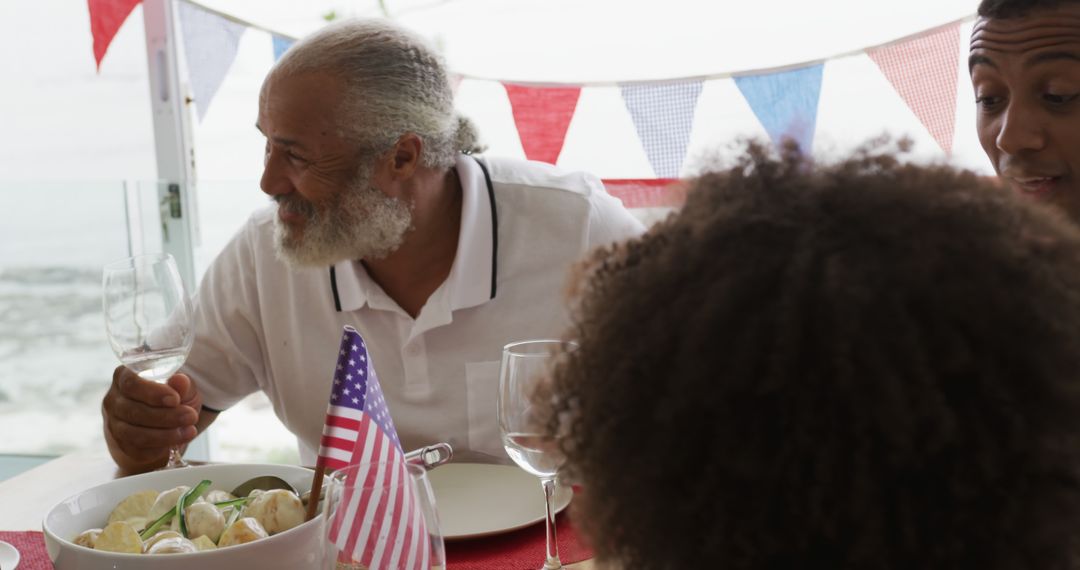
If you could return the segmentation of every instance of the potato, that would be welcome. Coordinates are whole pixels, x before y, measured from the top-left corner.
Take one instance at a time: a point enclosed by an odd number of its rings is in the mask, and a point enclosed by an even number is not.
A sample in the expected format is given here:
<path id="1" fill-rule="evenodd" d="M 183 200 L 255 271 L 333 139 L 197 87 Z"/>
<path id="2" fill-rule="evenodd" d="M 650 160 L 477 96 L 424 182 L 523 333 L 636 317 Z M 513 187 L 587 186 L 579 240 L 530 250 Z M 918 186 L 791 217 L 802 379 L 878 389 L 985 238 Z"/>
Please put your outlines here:
<path id="1" fill-rule="evenodd" d="M 226 529 L 219 540 L 218 545 L 221 548 L 229 546 L 247 543 L 269 536 L 266 531 L 256 519 L 249 517 L 245 517 L 239 519 Z"/>
<path id="2" fill-rule="evenodd" d="M 136 531 L 140 532 L 148 526 L 152 521 L 150 521 L 144 517 L 132 517 L 122 521 L 127 523 L 135 529 Z"/>
<path id="3" fill-rule="evenodd" d="M 274 489 L 261 494 L 250 501 L 244 512 L 245 516 L 257 519 L 266 531 L 272 535 L 289 529 L 299 525 L 305 521 L 306 513 L 301 501 L 295 494 L 290 491 L 282 489 Z"/>
<path id="4" fill-rule="evenodd" d="M 100 535 L 103 529 L 89 529 L 79 534 L 73 541 L 75 544 L 89 548 L 94 548 L 99 535 Z"/>
<path id="5" fill-rule="evenodd" d="M 108 517 L 107 524 L 122 521 L 128 521 L 133 528 L 140 529 L 145 527 L 147 517 L 158 496 L 158 492 L 152 491 L 141 491 L 125 498 L 116 506 Z M 142 522 L 133 521 L 132 519 L 141 519 Z"/>
<path id="6" fill-rule="evenodd" d="M 217 489 L 208 492 L 204 496 L 207 502 L 212 503 L 216 503 L 234 500 L 234 499 L 238 498 L 226 491 Z"/>
<path id="7" fill-rule="evenodd" d="M 146 553 L 151 555 L 195 553 L 199 551 L 196 545 L 186 538 L 180 537 L 171 537 L 162 539 L 155 543 Z"/>
<path id="8" fill-rule="evenodd" d="M 143 549 L 144 553 L 146 552 L 158 542 L 168 538 L 182 538 L 182 535 L 178 532 L 170 530 L 163 530 L 158 532 L 144 542 Z"/>
<path id="9" fill-rule="evenodd" d="M 142 542 L 137 532 L 128 524 L 124 522 L 114 522 L 106 526 L 98 537 L 94 549 L 111 552 L 142 554 Z"/>
<path id="10" fill-rule="evenodd" d="M 205 535 L 201 535 L 192 541 L 199 551 L 203 551 L 216 549 L 217 545 Z"/>
<path id="11" fill-rule="evenodd" d="M 199 503 L 190 506 L 184 511 L 188 537 L 206 536 L 213 542 L 218 541 L 225 528 L 226 521 L 224 517 L 215 506 L 209 503 Z"/>
<path id="12" fill-rule="evenodd" d="M 191 488 L 187 486 L 181 486 L 165 491 L 157 495 L 149 511 L 146 516 L 151 521 L 155 521 L 169 510 L 176 506 L 180 496 Z"/>

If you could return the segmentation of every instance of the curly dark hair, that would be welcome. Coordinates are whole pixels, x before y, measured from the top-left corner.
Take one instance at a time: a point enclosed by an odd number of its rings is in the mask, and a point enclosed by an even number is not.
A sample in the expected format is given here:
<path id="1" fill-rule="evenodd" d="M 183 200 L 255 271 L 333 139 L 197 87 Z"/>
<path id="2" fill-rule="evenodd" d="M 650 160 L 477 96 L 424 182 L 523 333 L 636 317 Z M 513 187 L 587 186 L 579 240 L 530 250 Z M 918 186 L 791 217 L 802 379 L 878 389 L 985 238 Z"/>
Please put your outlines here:
<path id="1" fill-rule="evenodd" d="M 1062 5 L 1078 3 L 1078 0 L 982 0 L 977 11 L 978 15 L 985 18 L 1002 19 L 1021 17 L 1028 15 L 1032 11 L 1055 8 Z"/>
<path id="2" fill-rule="evenodd" d="M 1080 500 L 1080 231 L 1059 215 L 965 171 L 903 164 L 890 149 L 867 151 L 834 165 L 811 165 L 792 155 L 778 158 L 754 144 L 738 167 L 693 181 L 685 207 L 638 239 L 603 251 L 589 262 L 569 336 L 581 345 L 557 366 L 543 417 L 567 456 L 565 475 L 586 488 L 575 504 L 577 519 L 600 557 L 636 569 L 696 568 L 965 569 L 1078 568 Z"/>

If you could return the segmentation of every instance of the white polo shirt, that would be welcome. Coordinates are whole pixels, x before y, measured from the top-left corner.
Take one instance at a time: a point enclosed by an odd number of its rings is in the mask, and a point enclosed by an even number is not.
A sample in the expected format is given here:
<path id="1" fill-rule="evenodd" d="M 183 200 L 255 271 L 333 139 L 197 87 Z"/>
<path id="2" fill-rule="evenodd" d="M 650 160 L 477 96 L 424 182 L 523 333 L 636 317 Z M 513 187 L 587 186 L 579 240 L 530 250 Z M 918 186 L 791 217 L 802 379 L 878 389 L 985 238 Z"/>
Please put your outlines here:
<path id="1" fill-rule="evenodd" d="M 643 227 L 591 174 L 563 172 L 543 163 L 461 156 L 455 165 L 463 190 L 462 223 L 454 262 L 447 280 L 433 293 L 414 320 L 373 281 L 359 261 L 345 261 L 331 268 L 291 268 L 275 257 L 273 242 L 274 205 L 254 214 L 208 269 L 196 298 L 196 342 L 183 370 L 196 381 L 208 409 L 223 411 L 257 389 L 267 393 L 280 420 L 299 438 L 302 461 L 311 465 L 318 447 L 343 325 L 353 325 L 365 338 L 401 442 L 406 451 L 443 440 L 453 445 L 456 457 L 467 461 L 508 462 L 500 440 L 495 414 L 499 363 L 503 345 L 522 339 L 560 337 L 569 322 L 563 293 L 568 268 L 592 248 L 641 234 Z"/>

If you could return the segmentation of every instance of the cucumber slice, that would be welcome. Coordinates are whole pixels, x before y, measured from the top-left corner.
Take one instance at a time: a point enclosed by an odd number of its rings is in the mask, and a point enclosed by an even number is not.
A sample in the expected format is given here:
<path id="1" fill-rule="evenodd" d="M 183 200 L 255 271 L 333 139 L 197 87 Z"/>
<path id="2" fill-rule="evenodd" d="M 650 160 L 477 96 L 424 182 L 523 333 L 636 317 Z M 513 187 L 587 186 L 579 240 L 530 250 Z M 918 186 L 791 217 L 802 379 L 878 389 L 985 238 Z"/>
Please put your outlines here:
<path id="1" fill-rule="evenodd" d="M 211 484 L 211 480 L 203 480 L 197 485 L 179 497 L 176 508 L 179 519 L 179 524 L 181 535 L 185 538 L 189 538 L 187 530 L 185 511 L 186 507 L 191 505 Z"/>
<path id="2" fill-rule="evenodd" d="M 145 541 L 147 540 L 159 531 L 161 527 L 168 523 L 176 513 L 176 507 L 174 507 L 163 514 L 143 530 L 140 534 L 140 538 Z"/>
<path id="3" fill-rule="evenodd" d="M 242 497 L 236 499 L 214 503 L 214 506 L 222 509 L 236 506 L 245 505 L 250 499 L 250 497 Z"/>

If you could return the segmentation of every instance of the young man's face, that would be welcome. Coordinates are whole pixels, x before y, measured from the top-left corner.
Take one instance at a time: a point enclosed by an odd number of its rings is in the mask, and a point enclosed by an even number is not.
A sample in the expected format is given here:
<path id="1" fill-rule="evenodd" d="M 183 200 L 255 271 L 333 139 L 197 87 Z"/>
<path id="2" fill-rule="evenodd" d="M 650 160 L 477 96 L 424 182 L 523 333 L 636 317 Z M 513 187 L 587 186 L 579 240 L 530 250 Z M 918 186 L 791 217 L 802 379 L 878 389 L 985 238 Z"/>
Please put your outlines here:
<path id="1" fill-rule="evenodd" d="M 976 21 L 971 41 L 969 63 L 977 105 L 977 126 L 980 142 L 999 175 L 1015 190 L 1060 207 L 1074 220 L 1080 221 L 1080 1 L 1051 9 L 1036 10 L 1023 17 L 1006 19 L 980 18 Z"/>

